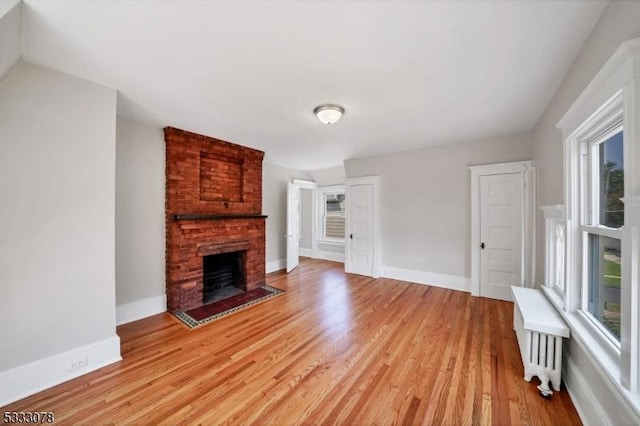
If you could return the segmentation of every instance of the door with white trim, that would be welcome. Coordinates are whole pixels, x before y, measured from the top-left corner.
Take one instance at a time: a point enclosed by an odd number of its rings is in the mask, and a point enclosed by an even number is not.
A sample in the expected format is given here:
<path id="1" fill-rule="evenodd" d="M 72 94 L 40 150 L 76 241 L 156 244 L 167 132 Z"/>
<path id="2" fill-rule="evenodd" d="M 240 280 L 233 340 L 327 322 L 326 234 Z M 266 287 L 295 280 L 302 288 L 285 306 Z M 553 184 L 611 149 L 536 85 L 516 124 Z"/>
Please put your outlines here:
<path id="1" fill-rule="evenodd" d="M 374 277 L 374 184 L 355 184 L 347 186 L 348 233 L 346 241 L 348 245 L 347 250 L 349 272 Z"/>
<path id="2" fill-rule="evenodd" d="M 480 296 L 503 300 L 512 301 L 511 286 L 522 286 L 523 206 L 523 182 L 521 173 L 505 173 L 480 176 L 479 194 L 480 200 Z"/>
<path id="3" fill-rule="evenodd" d="M 285 238 L 286 236 L 286 272 L 289 273 L 299 265 L 299 244 L 300 192 L 300 187 L 293 183 L 288 183 L 287 196 L 287 228 Z"/>

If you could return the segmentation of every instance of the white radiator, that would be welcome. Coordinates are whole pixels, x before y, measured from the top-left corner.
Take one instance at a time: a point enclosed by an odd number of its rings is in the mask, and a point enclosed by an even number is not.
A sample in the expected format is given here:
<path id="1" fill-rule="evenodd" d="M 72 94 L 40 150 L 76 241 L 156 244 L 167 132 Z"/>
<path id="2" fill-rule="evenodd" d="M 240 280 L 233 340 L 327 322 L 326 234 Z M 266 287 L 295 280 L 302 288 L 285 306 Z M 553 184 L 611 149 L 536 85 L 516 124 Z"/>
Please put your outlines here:
<path id="1" fill-rule="evenodd" d="M 553 393 L 549 387 L 549 380 L 556 391 L 560 391 L 562 356 L 562 337 L 569 337 L 569 330 L 553 307 L 539 290 L 517 287 L 512 287 L 514 299 L 514 329 L 516 333 L 524 368 L 524 379 L 528 382 L 536 375 L 541 383 L 538 388 L 545 397 Z"/>

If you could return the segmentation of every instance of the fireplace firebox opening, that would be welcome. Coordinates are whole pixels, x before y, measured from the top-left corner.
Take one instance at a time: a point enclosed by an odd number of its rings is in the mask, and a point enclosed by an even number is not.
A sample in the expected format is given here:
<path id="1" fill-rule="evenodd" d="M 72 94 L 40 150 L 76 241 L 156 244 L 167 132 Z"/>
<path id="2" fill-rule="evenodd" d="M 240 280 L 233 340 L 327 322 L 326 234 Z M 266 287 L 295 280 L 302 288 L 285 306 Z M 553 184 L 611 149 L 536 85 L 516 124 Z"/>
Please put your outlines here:
<path id="1" fill-rule="evenodd" d="M 246 277 L 244 271 L 244 266 L 246 251 L 237 251 L 235 252 L 225 253 L 203 256 L 203 304 L 208 304 L 246 292 Z"/>

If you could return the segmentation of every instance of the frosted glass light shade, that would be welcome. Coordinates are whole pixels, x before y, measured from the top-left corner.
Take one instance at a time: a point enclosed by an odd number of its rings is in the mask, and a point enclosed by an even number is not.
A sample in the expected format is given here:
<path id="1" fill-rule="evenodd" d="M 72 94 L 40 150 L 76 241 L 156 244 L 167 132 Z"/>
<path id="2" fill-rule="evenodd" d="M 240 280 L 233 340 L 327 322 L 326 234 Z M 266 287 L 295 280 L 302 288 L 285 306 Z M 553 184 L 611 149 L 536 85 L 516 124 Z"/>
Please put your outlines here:
<path id="1" fill-rule="evenodd" d="M 321 105 L 315 108 L 314 112 L 320 121 L 326 124 L 332 124 L 338 121 L 344 113 L 345 109 L 340 106 L 336 105 L 324 104 L 326 105 Z"/>

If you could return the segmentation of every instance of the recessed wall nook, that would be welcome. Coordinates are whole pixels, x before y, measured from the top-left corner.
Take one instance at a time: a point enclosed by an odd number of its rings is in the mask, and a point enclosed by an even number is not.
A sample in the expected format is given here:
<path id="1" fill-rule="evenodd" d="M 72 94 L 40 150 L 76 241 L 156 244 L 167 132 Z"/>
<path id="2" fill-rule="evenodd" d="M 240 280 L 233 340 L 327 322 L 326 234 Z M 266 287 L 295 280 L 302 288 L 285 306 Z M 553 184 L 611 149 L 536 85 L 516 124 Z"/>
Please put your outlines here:
<path id="1" fill-rule="evenodd" d="M 265 216 L 261 214 L 262 202 L 262 170 L 263 152 L 224 141 L 174 128 L 168 127 L 164 129 L 166 147 L 166 255 L 167 299 L 168 310 L 174 312 L 187 310 L 246 291 L 265 285 Z"/>

